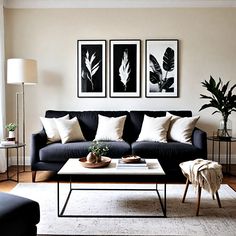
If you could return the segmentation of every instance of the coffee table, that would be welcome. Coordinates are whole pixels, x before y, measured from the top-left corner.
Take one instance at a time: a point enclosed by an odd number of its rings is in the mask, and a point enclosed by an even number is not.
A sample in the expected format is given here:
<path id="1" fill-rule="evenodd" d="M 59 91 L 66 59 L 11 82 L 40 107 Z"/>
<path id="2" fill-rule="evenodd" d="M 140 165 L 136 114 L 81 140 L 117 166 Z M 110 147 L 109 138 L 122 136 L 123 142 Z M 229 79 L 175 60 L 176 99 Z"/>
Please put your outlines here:
<path id="1" fill-rule="evenodd" d="M 84 168 L 80 163 L 78 159 L 70 158 L 64 165 L 57 174 L 58 175 L 57 182 L 57 211 L 58 217 L 99 217 L 103 218 L 107 217 L 122 218 L 151 218 L 166 217 L 166 175 L 159 162 L 157 159 L 146 159 L 148 169 L 138 168 L 127 168 L 117 169 L 116 167 L 119 159 L 112 159 L 112 160 L 108 167 L 102 168 Z M 115 191 L 155 191 L 158 197 L 161 209 L 162 209 L 163 215 L 112 215 L 88 215 L 84 214 L 76 215 L 71 215 L 65 214 L 65 210 L 70 198 L 72 191 L 80 191 L 78 190 Z M 80 176 L 87 176 L 94 177 L 94 182 L 99 182 L 97 177 L 102 176 L 106 176 L 110 180 L 117 176 L 122 177 L 120 182 L 125 183 L 130 183 L 123 180 L 126 179 L 131 179 L 128 177 L 134 177 L 134 179 L 138 179 L 140 177 L 145 180 L 145 183 L 155 183 L 155 188 L 149 189 L 148 188 L 142 189 L 124 189 L 88 188 L 73 188 L 73 177 L 76 177 L 77 181 Z M 67 197 L 65 201 L 62 206 L 62 209 L 60 209 L 60 184 L 62 176 L 69 177 L 69 189 Z M 162 198 L 158 186 L 159 184 L 163 184 L 164 188 L 162 190 Z"/>

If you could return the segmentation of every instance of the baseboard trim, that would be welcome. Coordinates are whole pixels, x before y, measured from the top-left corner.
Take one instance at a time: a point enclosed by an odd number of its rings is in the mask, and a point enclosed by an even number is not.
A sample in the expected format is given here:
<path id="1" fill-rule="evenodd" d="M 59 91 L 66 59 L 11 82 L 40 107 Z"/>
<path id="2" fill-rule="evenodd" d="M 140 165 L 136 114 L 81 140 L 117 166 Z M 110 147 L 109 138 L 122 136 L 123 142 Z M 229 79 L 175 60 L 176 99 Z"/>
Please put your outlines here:
<path id="1" fill-rule="evenodd" d="M 218 155 L 215 155 L 214 161 L 218 162 L 222 164 L 226 164 L 227 163 L 226 159 L 226 155 L 225 154 L 221 154 L 220 156 L 220 160 L 218 159 Z M 236 164 L 236 156 L 235 154 L 231 154 L 231 164 Z M 212 154 L 208 154 L 208 160 L 212 160 Z"/>
<path id="2" fill-rule="evenodd" d="M 12 156 L 10 157 L 9 158 L 9 166 L 16 165 L 17 163 L 17 158 L 16 156 Z M 29 165 L 31 164 L 30 161 L 30 156 L 25 156 L 25 165 Z M 19 156 L 19 166 L 23 166 L 24 160 L 23 162 L 23 157 L 21 156 Z"/>

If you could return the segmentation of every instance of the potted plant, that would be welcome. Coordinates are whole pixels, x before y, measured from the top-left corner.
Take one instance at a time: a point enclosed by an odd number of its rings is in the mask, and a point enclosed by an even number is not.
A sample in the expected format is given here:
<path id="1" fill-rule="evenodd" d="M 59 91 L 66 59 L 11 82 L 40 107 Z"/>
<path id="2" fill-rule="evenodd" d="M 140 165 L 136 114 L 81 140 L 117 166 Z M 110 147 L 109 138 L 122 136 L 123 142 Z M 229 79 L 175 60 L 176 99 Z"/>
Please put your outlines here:
<path id="1" fill-rule="evenodd" d="M 14 141 L 15 139 L 15 130 L 17 126 L 15 123 L 10 123 L 5 126 L 5 127 L 8 131 L 9 134 L 8 137 L 9 140 Z"/>
<path id="2" fill-rule="evenodd" d="M 217 109 L 211 114 L 220 113 L 221 113 L 222 117 L 222 124 L 221 131 L 219 135 L 220 136 L 226 138 L 232 137 L 228 130 L 229 115 L 233 112 L 236 111 L 236 94 L 233 94 L 233 91 L 236 86 L 236 84 L 234 84 L 230 89 L 229 87 L 228 89 L 230 80 L 226 83 L 224 85 L 220 77 L 218 82 L 215 81 L 211 75 L 210 78 L 209 82 L 205 80 L 206 81 L 202 82 L 202 86 L 206 88 L 211 94 L 211 96 L 200 94 L 200 98 L 205 99 L 210 99 L 209 103 L 205 104 L 201 107 L 199 111 L 211 107 Z"/>
<path id="3" fill-rule="evenodd" d="M 88 151 L 89 150 L 90 151 L 88 155 L 87 156 L 87 161 L 91 163 L 97 163 L 101 162 L 101 156 L 106 155 L 109 150 L 108 146 L 107 146 L 100 142 L 96 141 L 89 147 Z"/>

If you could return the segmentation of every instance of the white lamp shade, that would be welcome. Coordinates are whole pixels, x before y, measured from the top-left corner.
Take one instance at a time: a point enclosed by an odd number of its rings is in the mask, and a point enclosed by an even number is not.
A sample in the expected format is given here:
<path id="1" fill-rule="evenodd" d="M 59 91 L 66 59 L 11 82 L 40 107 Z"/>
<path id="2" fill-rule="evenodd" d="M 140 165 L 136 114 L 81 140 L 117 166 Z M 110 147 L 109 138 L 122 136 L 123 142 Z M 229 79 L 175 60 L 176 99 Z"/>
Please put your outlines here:
<path id="1" fill-rule="evenodd" d="M 37 83 L 37 63 L 35 60 L 29 59 L 23 59 L 13 58 L 7 60 L 7 83 L 12 84 L 23 84 L 21 83 L 28 84 L 33 84 Z"/>

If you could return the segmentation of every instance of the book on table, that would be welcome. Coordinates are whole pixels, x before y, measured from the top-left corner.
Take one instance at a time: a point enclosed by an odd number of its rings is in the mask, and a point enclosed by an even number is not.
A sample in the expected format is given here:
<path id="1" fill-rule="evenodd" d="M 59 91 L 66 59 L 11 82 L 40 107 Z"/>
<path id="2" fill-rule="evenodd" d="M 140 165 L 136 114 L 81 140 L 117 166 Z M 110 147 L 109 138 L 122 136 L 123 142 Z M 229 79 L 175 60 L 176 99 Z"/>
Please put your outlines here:
<path id="1" fill-rule="evenodd" d="M 14 145 L 17 143 L 14 141 L 2 140 L 1 143 L 2 146 L 9 146 Z"/>
<path id="2" fill-rule="evenodd" d="M 134 168 L 148 169 L 147 163 L 146 163 L 145 159 L 142 159 L 138 162 L 131 162 L 129 163 L 125 162 L 121 159 L 119 159 L 117 164 L 116 168 L 120 169 L 123 168 L 131 168 L 136 169 Z"/>

